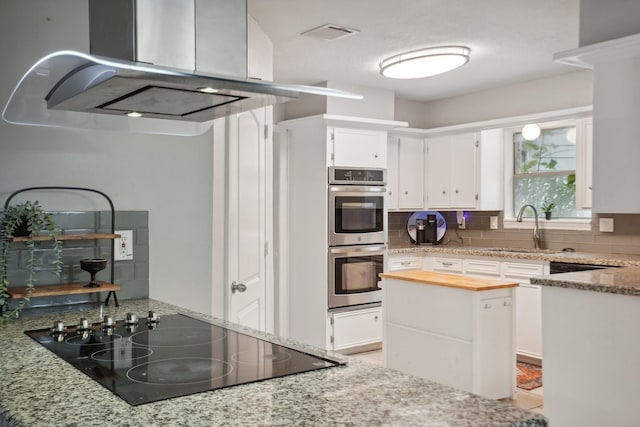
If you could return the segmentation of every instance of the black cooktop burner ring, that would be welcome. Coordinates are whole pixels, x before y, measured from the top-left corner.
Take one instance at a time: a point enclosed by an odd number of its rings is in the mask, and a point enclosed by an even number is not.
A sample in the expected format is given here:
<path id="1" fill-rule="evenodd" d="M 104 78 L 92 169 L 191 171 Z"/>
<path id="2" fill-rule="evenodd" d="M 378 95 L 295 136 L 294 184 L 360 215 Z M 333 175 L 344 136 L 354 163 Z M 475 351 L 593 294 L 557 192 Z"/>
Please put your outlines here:
<path id="1" fill-rule="evenodd" d="M 129 369 L 126 373 L 126 377 L 132 381 L 146 385 L 169 386 L 176 386 L 196 384 L 214 381 L 229 375 L 234 369 L 230 363 L 221 360 L 202 357 L 177 357 L 174 358 L 155 360 L 137 365 Z M 178 375 L 183 374 L 187 376 L 194 373 L 198 376 L 199 372 L 188 371 L 184 368 L 190 368 L 194 367 L 198 368 L 197 363 L 201 361 L 209 362 L 210 367 L 212 363 L 223 368 L 223 373 L 218 375 L 214 373 L 205 378 L 193 381 L 176 381 L 168 376 L 175 374 L 177 370 L 183 368 L 183 372 L 177 372 Z M 144 371 L 140 374 L 144 376 L 150 373 L 154 376 L 168 374 L 165 381 L 158 381 L 154 378 L 153 380 L 141 380 L 133 376 L 132 372 L 137 374 L 137 370 Z M 165 365 L 170 371 L 164 370 L 162 366 L 154 372 L 153 369 L 154 365 Z M 200 366 L 204 366 L 203 362 Z M 152 369 L 147 368 L 152 367 Z"/>
<path id="2" fill-rule="evenodd" d="M 133 361 L 147 357 L 153 355 L 153 349 L 146 347 L 141 346 L 137 347 L 131 347 L 132 353 L 136 350 L 140 351 L 142 353 L 134 357 L 121 357 L 117 359 L 112 356 L 109 358 L 101 358 L 97 355 L 100 353 L 106 353 L 118 351 L 118 349 L 105 349 L 97 351 L 91 354 L 91 359 L 101 362 L 124 361 Z"/>
<path id="3" fill-rule="evenodd" d="M 136 337 L 155 335 L 158 335 L 160 330 L 156 329 L 137 332 L 128 337 L 129 341 L 136 345 L 143 346 L 168 348 L 171 347 L 190 347 L 206 345 L 224 340 L 227 336 L 227 332 L 223 331 L 223 335 L 215 338 L 211 337 L 211 330 L 207 328 L 179 327 L 172 327 L 170 328 L 165 328 L 160 331 L 164 334 L 170 333 L 177 330 L 185 332 L 173 337 L 173 341 L 178 340 L 183 341 L 178 343 L 165 344 L 156 342 L 154 343 L 144 342 L 136 341 Z M 197 331 L 205 332 L 208 339 L 193 341 L 193 337 L 188 334 Z"/>

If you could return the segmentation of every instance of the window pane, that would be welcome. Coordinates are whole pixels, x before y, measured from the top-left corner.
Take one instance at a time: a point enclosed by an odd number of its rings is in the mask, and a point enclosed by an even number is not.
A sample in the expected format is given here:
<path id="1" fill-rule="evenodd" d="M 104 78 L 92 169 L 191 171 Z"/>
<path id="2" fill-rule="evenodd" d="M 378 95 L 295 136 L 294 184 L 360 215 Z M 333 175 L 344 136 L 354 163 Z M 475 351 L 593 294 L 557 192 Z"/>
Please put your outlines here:
<path id="1" fill-rule="evenodd" d="M 522 174 L 543 172 L 574 171 L 576 167 L 576 131 L 575 127 L 562 127 L 564 128 L 548 129 L 542 130 L 540 136 L 535 140 L 531 141 L 525 140 L 521 133 L 514 133 L 515 153 L 515 174 Z"/>
<path id="2" fill-rule="evenodd" d="M 520 208 L 525 204 L 531 204 L 535 206 L 538 211 L 539 217 L 544 217 L 541 207 L 545 201 L 555 204 L 552 215 L 556 218 L 573 218 L 580 217 L 591 218 L 591 210 L 575 209 L 575 186 L 572 180 L 572 175 L 552 176 L 542 176 L 514 177 L 514 216 L 518 213 Z M 527 217 L 533 217 L 533 211 L 527 208 L 522 216 Z"/>

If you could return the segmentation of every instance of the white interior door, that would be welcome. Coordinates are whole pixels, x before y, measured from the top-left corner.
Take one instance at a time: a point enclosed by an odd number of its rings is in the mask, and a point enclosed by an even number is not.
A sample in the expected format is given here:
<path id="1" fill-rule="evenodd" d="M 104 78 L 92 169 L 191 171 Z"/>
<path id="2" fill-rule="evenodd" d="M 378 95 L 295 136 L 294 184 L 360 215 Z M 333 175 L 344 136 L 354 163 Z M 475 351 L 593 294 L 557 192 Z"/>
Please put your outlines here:
<path id="1" fill-rule="evenodd" d="M 267 113 L 265 109 L 260 109 L 229 117 L 228 184 L 228 280 L 226 292 L 228 304 L 227 320 L 260 330 L 267 330 L 267 249 L 266 245 L 267 241 L 267 187 L 265 131 Z"/>

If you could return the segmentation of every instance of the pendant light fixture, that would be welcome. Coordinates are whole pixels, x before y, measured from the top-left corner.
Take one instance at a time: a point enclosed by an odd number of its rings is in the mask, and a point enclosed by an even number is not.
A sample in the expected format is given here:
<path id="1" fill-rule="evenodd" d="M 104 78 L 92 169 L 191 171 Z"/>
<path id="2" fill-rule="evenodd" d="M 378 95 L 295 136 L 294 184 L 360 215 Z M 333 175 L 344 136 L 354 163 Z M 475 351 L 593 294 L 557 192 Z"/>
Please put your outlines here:
<path id="1" fill-rule="evenodd" d="M 443 46 L 416 50 L 392 56 L 382 61 L 379 65 L 381 74 L 386 77 L 401 79 L 411 79 L 429 77 L 447 72 L 466 64 L 469 60 L 470 48 L 462 46 Z"/>
<path id="2" fill-rule="evenodd" d="M 526 141 L 527 140 L 532 141 L 537 139 L 540 136 L 541 132 L 541 128 L 536 124 L 528 124 L 523 127 L 522 131 L 522 135 Z"/>

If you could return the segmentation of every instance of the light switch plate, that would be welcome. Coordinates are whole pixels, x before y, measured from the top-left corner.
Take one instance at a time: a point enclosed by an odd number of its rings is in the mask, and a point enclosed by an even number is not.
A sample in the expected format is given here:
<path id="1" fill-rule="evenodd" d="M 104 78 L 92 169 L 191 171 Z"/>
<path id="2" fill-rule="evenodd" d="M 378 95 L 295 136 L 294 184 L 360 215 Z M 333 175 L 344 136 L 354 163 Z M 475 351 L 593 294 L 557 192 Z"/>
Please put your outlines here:
<path id="1" fill-rule="evenodd" d="M 613 232 L 614 230 L 614 219 L 612 218 L 599 218 L 599 231 L 602 232 Z"/>
<path id="2" fill-rule="evenodd" d="M 498 216 L 490 216 L 490 229 L 498 229 Z"/>
<path id="3" fill-rule="evenodd" d="M 114 239 L 114 261 L 123 260 L 133 260 L 133 230 L 117 230 L 114 232 L 122 237 Z"/>

